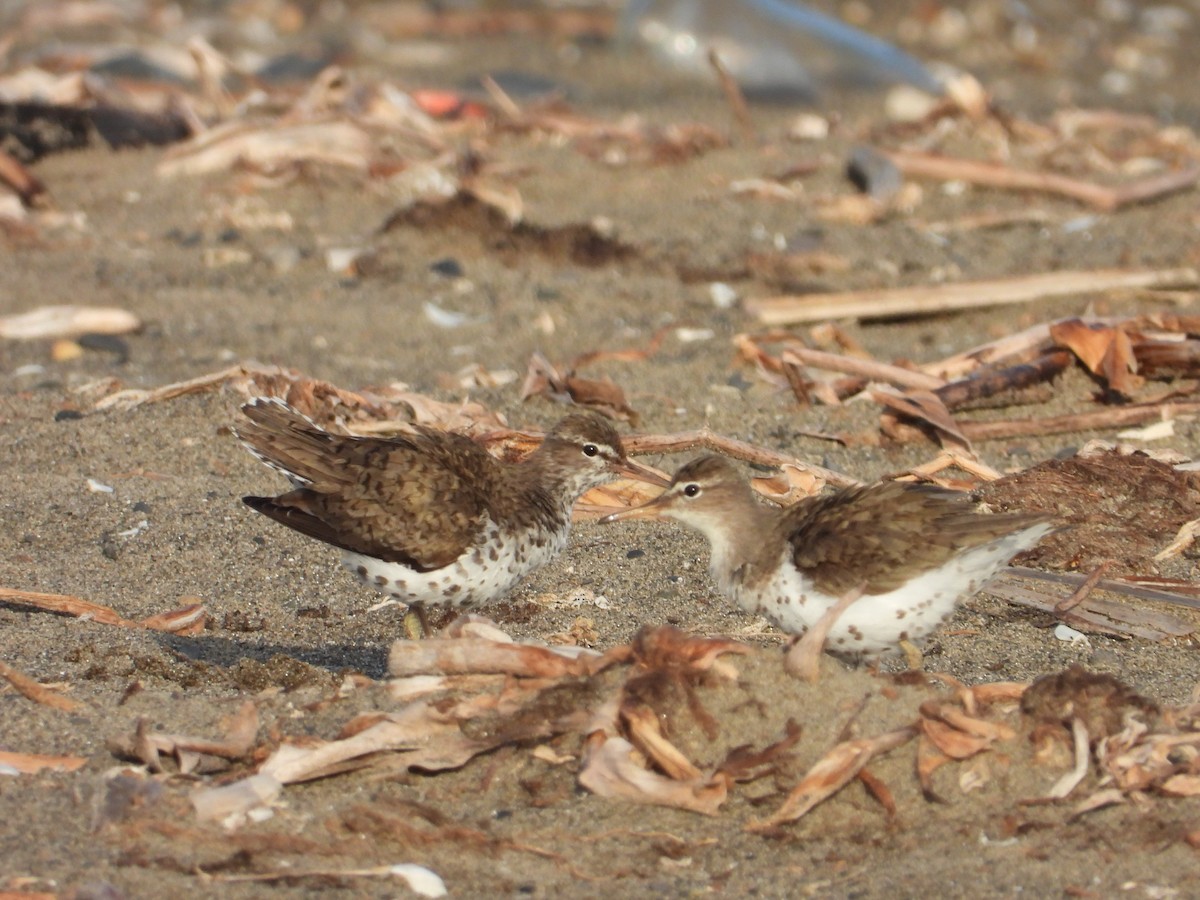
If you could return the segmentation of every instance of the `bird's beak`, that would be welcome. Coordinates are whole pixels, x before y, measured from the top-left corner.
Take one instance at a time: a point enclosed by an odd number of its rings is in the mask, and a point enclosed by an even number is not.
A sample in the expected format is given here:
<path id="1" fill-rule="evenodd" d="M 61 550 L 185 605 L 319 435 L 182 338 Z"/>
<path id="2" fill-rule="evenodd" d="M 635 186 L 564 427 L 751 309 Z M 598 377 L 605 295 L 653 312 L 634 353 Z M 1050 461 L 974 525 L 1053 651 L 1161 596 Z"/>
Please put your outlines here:
<path id="1" fill-rule="evenodd" d="M 665 488 L 670 484 L 670 480 L 656 469 L 633 460 L 610 462 L 610 470 L 618 477 L 625 477 L 660 487 Z"/>
<path id="2" fill-rule="evenodd" d="M 622 521 L 638 519 L 658 519 L 663 517 L 663 510 L 669 507 L 671 503 L 670 497 L 665 493 L 652 500 L 640 506 L 619 511 L 603 517 L 600 522 L 606 524 Z"/>

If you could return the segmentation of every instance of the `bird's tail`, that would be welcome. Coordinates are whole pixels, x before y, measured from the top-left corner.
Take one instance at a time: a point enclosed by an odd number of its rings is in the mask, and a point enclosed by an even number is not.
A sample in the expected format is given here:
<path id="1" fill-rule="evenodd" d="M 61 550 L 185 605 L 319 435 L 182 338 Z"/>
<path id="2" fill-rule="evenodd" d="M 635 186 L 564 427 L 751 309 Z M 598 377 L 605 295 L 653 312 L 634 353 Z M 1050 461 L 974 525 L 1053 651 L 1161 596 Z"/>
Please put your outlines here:
<path id="1" fill-rule="evenodd" d="M 235 427 L 235 433 L 251 453 L 269 466 L 288 476 L 295 486 L 313 486 L 341 480 L 336 451 L 337 445 L 349 438 L 327 432 L 309 418 L 278 398 L 259 397 L 244 405 L 241 410 L 247 420 Z"/>

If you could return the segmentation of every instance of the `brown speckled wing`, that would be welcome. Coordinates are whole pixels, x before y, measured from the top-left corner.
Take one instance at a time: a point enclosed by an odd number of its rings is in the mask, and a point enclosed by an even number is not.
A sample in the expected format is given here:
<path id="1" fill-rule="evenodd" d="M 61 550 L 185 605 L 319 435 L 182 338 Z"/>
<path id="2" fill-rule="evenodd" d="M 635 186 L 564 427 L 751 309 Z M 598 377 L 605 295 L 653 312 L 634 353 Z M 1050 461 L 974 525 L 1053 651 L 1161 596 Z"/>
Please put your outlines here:
<path id="1" fill-rule="evenodd" d="M 838 597 L 864 583 L 868 596 L 895 590 L 913 576 L 946 563 L 954 554 L 1042 521 L 1044 517 L 1032 514 L 987 515 L 979 513 L 963 495 L 928 485 L 894 482 L 885 482 L 854 488 L 802 502 L 786 510 L 780 524 L 792 549 L 794 563 L 823 591 Z"/>
<path id="2" fill-rule="evenodd" d="M 492 500 L 504 496 L 498 462 L 466 436 L 433 431 L 389 439 L 356 437 L 326 433 L 293 411 L 275 404 L 258 404 L 245 410 L 252 423 L 239 428 L 238 434 L 258 456 L 302 482 L 303 486 L 275 498 L 246 497 L 247 505 L 289 527 L 337 547 L 426 571 L 452 563 L 473 541 Z"/>

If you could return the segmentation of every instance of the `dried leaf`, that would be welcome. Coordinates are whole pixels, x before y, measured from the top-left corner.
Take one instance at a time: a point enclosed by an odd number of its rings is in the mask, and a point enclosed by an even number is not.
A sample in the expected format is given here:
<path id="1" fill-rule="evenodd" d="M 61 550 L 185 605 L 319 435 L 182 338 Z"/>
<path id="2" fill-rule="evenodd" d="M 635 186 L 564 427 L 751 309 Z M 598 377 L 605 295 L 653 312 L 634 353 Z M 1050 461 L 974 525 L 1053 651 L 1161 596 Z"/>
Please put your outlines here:
<path id="1" fill-rule="evenodd" d="M 192 793 L 190 798 L 199 821 L 224 821 L 233 816 L 243 815 L 256 807 L 269 805 L 281 794 L 283 785 L 271 775 L 260 773 L 226 785 L 202 788 Z"/>
<path id="2" fill-rule="evenodd" d="M 1002 723 L 991 722 L 968 714 L 951 705 L 934 701 L 928 701 L 920 706 L 920 712 L 924 718 L 941 720 L 946 724 L 968 735 L 979 737 L 990 742 L 1014 739 L 1016 733 L 1012 728 Z M 978 699 L 973 695 L 973 699 Z"/>
<path id="3" fill-rule="evenodd" d="M 985 738 L 966 734 L 936 719 L 922 718 L 920 722 L 921 731 L 940 752 L 951 759 L 959 760 L 969 758 L 990 748 L 992 742 Z"/>
<path id="4" fill-rule="evenodd" d="M 1076 806 L 1072 812 L 1072 819 L 1095 810 L 1127 802 L 1124 792 L 1118 789 L 1113 788 L 1096 792 Z"/>
<path id="5" fill-rule="evenodd" d="M 975 454 L 966 435 L 938 395 L 931 391 L 912 389 L 901 395 L 881 387 L 868 391 L 872 398 L 891 410 L 923 422 L 932 427 L 939 441 L 947 450 L 960 452 L 969 457 Z"/>
<path id="6" fill-rule="evenodd" d="M 662 493 L 662 487 L 640 480 L 629 478 L 620 478 L 606 485 L 591 489 L 582 496 L 573 509 L 573 517 L 577 520 L 589 520 L 603 517 L 624 509 L 640 506 Z M 651 472 L 665 479 L 665 475 L 658 470 L 643 466 Z"/>
<path id="7" fill-rule="evenodd" d="M 640 705 L 621 708 L 621 717 L 626 726 L 633 745 L 669 777 L 678 781 L 697 781 L 703 778 L 701 771 L 676 748 L 664 735 L 658 715 L 650 708 Z"/>
<path id="8" fill-rule="evenodd" d="M 1055 343 L 1073 352 L 1091 373 L 1105 379 L 1110 389 L 1125 396 L 1131 396 L 1141 381 L 1133 376 L 1137 371 L 1137 363 L 1129 336 L 1123 328 L 1086 324 L 1078 319 L 1068 319 L 1050 324 L 1050 334 Z"/>
<path id="9" fill-rule="evenodd" d="M 918 734 L 915 728 L 903 728 L 871 738 L 843 741 L 828 752 L 813 766 L 776 812 L 766 819 L 749 823 L 745 829 L 752 832 L 768 830 L 784 823 L 796 821 L 825 799 L 829 798 L 857 776 L 870 760 L 906 743 Z"/>
<path id="10" fill-rule="evenodd" d="M 1200 796 L 1200 775 L 1190 774 L 1178 774 L 1166 779 L 1159 788 L 1161 792 L 1169 796 L 1182 797 L 1191 797 Z"/>
<path id="11" fill-rule="evenodd" d="M 1047 792 L 1046 797 L 1050 799 L 1065 799 L 1087 775 L 1090 758 L 1090 740 L 1086 725 L 1081 718 L 1073 718 L 1072 723 L 1072 732 L 1074 743 L 1074 766 L 1072 770 L 1061 777 Z"/>
<path id="12" fill-rule="evenodd" d="M 195 603 L 166 612 L 157 614 L 140 620 L 138 624 L 148 629 L 181 635 L 190 635 L 200 633 L 204 631 L 207 614 L 205 607 L 201 604 Z"/>
<path id="13" fill-rule="evenodd" d="M 627 403 L 623 390 L 609 379 L 596 380 L 579 377 L 572 371 L 562 373 L 540 352 L 535 351 L 530 358 L 525 379 L 522 385 L 520 396 L 523 401 L 532 396 L 544 396 L 556 402 L 574 404 L 591 408 L 608 416 L 636 424 L 639 416 Z"/>
<path id="14" fill-rule="evenodd" d="M 751 652 L 751 648 L 741 643 L 726 639 L 701 637 L 690 635 L 672 626 L 645 626 L 635 635 L 631 645 L 634 659 L 647 671 L 669 671 L 684 674 L 697 674 L 711 671 L 731 680 L 737 679 L 737 672 L 733 667 L 721 661 L 720 657 L 726 654 L 746 654 Z"/>
<path id="15" fill-rule="evenodd" d="M 489 748 L 489 744 L 472 741 L 464 737 L 457 722 L 452 716 L 438 711 L 425 701 L 417 701 L 374 725 L 345 739 L 321 743 L 309 748 L 284 743 L 260 766 L 260 773 L 272 776 L 284 785 L 321 778 L 367 765 L 371 756 L 386 751 L 406 751 L 402 759 L 405 764 L 419 760 L 423 767 L 433 770 L 461 765 L 477 753 Z"/>
<path id="16" fill-rule="evenodd" d="M 583 765 L 579 775 L 579 783 L 597 796 L 625 799 L 640 803 L 684 809 L 714 816 L 727 795 L 728 785 L 723 776 L 677 780 L 652 772 L 644 767 L 634 746 L 623 738 L 596 734 L 590 738 L 584 753 Z"/>
<path id="17" fill-rule="evenodd" d="M 248 757 L 255 744 L 259 725 L 257 708 L 253 701 L 245 701 L 232 716 L 224 717 L 218 725 L 226 736 L 217 740 L 154 731 L 147 720 L 139 718 L 134 735 L 125 737 L 112 737 L 107 742 L 110 751 L 122 757 L 140 760 L 153 771 L 162 771 L 160 756 L 175 756 L 182 771 L 190 771 L 198 760 L 200 754 L 232 760 Z"/>
<path id="18" fill-rule="evenodd" d="M 936 800 L 937 796 L 933 789 L 932 776 L 937 769 L 952 761 L 951 757 L 942 752 L 928 735 L 923 732 L 918 740 L 917 755 L 917 774 L 924 796 L 931 801 Z"/>
<path id="19" fill-rule="evenodd" d="M 752 486 L 758 493 L 784 506 L 790 505 L 801 499 L 817 495 L 824 489 L 826 482 L 819 474 L 792 464 L 785 463 L 779 467 L 780 474 L 767 477 L 755 477 L 751 479 Z"/>

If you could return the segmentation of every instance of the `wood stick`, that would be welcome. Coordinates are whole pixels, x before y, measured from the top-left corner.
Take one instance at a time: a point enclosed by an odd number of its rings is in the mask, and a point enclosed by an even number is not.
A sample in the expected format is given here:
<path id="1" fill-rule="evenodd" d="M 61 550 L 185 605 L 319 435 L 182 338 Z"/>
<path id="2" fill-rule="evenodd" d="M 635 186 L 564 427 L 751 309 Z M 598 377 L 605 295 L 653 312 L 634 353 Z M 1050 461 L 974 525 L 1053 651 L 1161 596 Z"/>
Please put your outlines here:
<path id="1" fill-rule="evenodd" d="M 1142 424 L 1179 415 L 1200 413 L 1200 401 L 1132 405 L 1087 413 L 1060 416 L 1034 420 L 1014 420 L 990 422 L 959 422 L 959 428 L 969 441 L 980 441 L 1016 437 L 1108 429 Z"/>
<path id="2" fill-rule="evenodd" d="M 203 624 L 206 613 L 202 604 L 190 604 L 137 621 L 126 619 L 109 607 L 70 595 L 52 594 L 0 587 L 0 602 L 32 607 L 50 612 L 74 616 L 107 625 L 136 629 L 141 628 L 176 633 L 193 633 L 203 628 Z"/>
<path id="3" fill-rule="evenodd" d="M 80 706 L 78 702 L 53 692 L 23 673 L 0 661 L 0 676 L 10 683 L 17 691 L 27 698 L 40 704 L 64 711 L 69 712 L 77 710 Z"/>
<path id="4" fill-rule="evenodd" d="M 1076 607 L 1086 600 L 1103 578 L 1111 564 L 1111 560 L 1106 560 L 1096 567 L 1076 589 L 1071 595 L 1055 604 L 1054 611 L 1057 615 L 1063 615 Z"/>
<path id="5" fill-rule="evenodd" d="M 75 596 L 44 593 L 5 588 L 0 588 L 0 601 L 19 605 L 32 606 L 46 611 L 84 618 L 103 624 L 124 627 L 136 627 L 136 623 L 124 618 L 110 608 Z"/>
<path id="6" fill-rule="evenodd" d="M 1032 361 L 1003 368 L 985 367 L 957 381 L 946 384 L 933 391 L 951 411 L 966 404 L 993 396 L 1004 391 L 1021 389 L 1050 380 L 1062 372 L 1071 364 L 1073 357 L 1070 352 L 1063 350 L 1051 350 Z"/>
<path id="7" fill-rule="evenodd" d="M 1006 571 L 986 585 L 985 592 L 1016 605 L 1031 607 L 1050 614 L 1079 630 L 1117 636 L 1131 635 L 1158 642 L 1169 638 L 1186 636 L 1194 631 L 1193 627 L 1172 616 L 1143 610 L 1124 602 L 1112 602 L 1092 596 L 1082 605 L 1059 616 L 1053 609 L 1062 598 L 1058 594 L 1037 590 L 1033 585 L 1022 583 L 1023 577 L 1013 579 Z"/>
<path id="8" fill-rule="evenodd" d="M 1200 599 L 1176 592 L 1157 589 L 1122 579 L 1102 579 L 1098 585 L 1099 589 L 1134 598 L 1176 605 L 1194 609 L 1200 609 Z M 1085 581 L 1084 577 L 1076 573 L 1065 573 L 1051 572 L 1019 566 L 1008 566 L 1003 570 L 1003 574 L 1009 574 L 1022 578 L 1048 581 L 1071 585 L 1077 585 Z M 1126 576 L 1131 579 L 1137 576 Z"/>
<path id="9" fill-rule="evenodd" d="M 7 184 L 18 196 L 24 207 L 28 208 L 45 195 L 46 189 L 42 182 L 20 162 L 6 152 L 0 149 L 0 183 Z"/>
<path id="10" fill-rule="evenodd" d="M 788 464 L 811 473 L 835 486 L 855 486 L 862 483 L 847 475 L 736 439 L 717 434 L 706 428 L 697 430 L 659 435 L 631 435 L 621 440 L 628 453 L 635 455 L 655 453 L 676 453 L 698 448 L 713 450 L 744 461 L 776 467 Z"/>
<path id="11" fill-rule="evenodd" d="M 750 143 L 755 142 L 756 136 L 753 124 L 743 92 L 737 82 L 729 73 L 715 48 L 710 48 L 708 52 L 708 62 L 715 72 L 727 102 L 730 107 L 743 139 Z"/>
<path id="12" fill-rule="evenodd" d="M 924 364 L 920 368 L 929 374 L 949 380 L 959 379 L 985 365 L 989 365 L 1015 357 L 1047 351 L 1053 347 L 1050 337 L 1050 323 L 1043 322 L 1019 332 L 978 346 L 938 361 Z"/>
<path id="13" fill-rule="evenodd" d="M 1025 330 L 976 347 L 935 362 L 923 364 L 921 370 L 936 377 L 953 379 L 974 371 L 981 365 L 998 362 L 1003 359 L 1027 355 L 1032 359 L 1039 353 L 1051 350 L 1050 329 L 1064 319 L 1036 324 Z M 1200 333 L 1200 316 L 1181 316 L 1169 313 L 1153 313 L 1135 317 L 1070 317 L 1081 319 L 1085 324 L 1118 327 L 1130 326 L 1141 331 L 1156 329 L 1170 333 Z"/>
<path id="14" fill-rule="evenodd" d="M 895 385 L 900 387 L 936 391 L 947 383 L 932 375 L 869 359 L 865 359 L 811 349 L 797 345 L 791 345 L 781 353 L 781 360 L 785 365 L 789 362 L 866 378 Z"/>
<path id="15" fill-rule="evenodd" d="M 746 301 L 745 308 L 767 325 L 795 324 L 827 319 L 910 316 L 999 305 L 1030 302 L 1045 298 L 1092 292 L 1139 289 L 1200 287 L 1200 273 L 1194 267 L 1162 270 L 1122 270 L 1066 271 L 981 281 L 793 296 L 789 295 Z"/>
<path id="16" fill-rule="evenodd" d="M 907 176 L 962 181 L 977 185 L 1012 190 L 1050 193 L 1076 200 L 1103 212 L 1111 212 L 1121 207 L 1155 199 L 1191 186 L 1200 178 L 1200 166 L 1193 165 L 1177 170 L 1151 176 L 1119 186 L 1106 186 L 1050 172 L 1030 172 L 992 163 L 913 152 L 879 150 Z"/>

